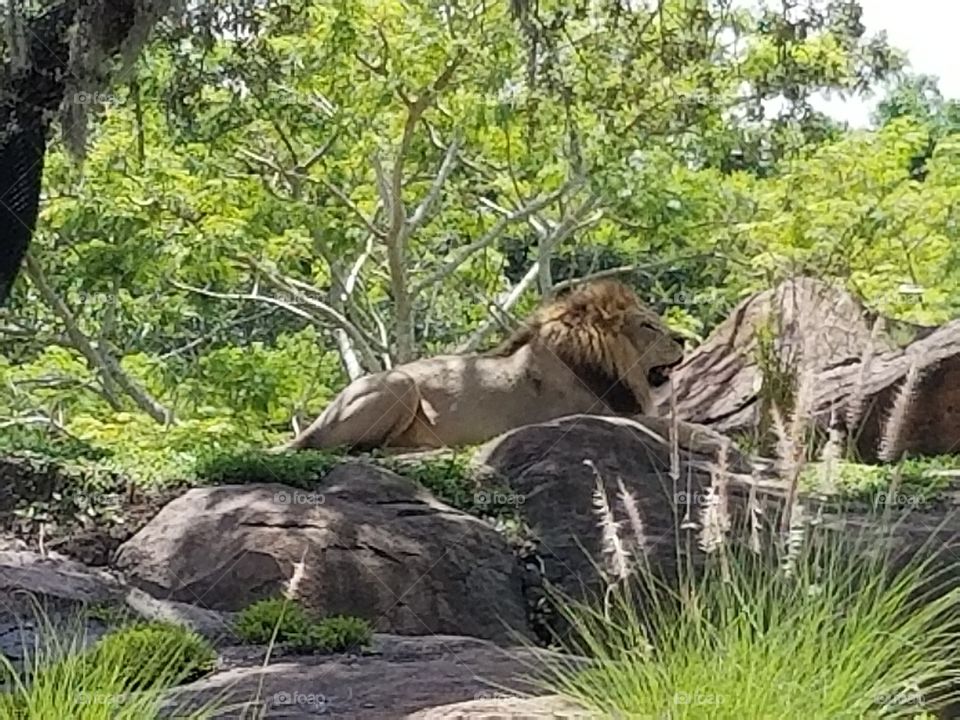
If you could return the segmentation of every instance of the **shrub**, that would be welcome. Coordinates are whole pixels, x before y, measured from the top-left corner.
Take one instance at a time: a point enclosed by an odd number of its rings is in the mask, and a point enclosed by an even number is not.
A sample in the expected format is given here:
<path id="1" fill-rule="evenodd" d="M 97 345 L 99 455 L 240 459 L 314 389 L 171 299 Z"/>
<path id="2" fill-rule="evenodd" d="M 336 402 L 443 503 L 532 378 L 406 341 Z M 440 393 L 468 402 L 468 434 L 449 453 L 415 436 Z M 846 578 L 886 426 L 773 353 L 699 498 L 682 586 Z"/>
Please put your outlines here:
<path id="1" fill-rule="evenodd" d="M 251 644 L 268 644 L 276 633 L 276 642 L 284 642 L 303 635 L 311 625 L 311 620 L 304 609 L 298 604 L 281 597 L 262 600 L 247 607 L 240 612 L 235 623 L 235 632 L 240 639 Z"/>
<path id="2" fill-rule="evenodd" d="M 960 456 L 934 456 L 919 458 L 907 458 L 896 464 L 869 465 L 845 460 L 835 461 L 830 473 L 829 481 L 842 496 L 874 502 L 892 487 L 898 488 L 899 492 L 910 497 L 919 503 L 933 499 L 938 493 L 955 485 L 960 473 Z M 804 469 L 802 480 L 806 488 L 819 488 L 822 482 L 822 464 L 812 463 Z"/>
<path id="3" fill-rule="evenodd" d="M 323 652 L 338 652 L 367 645 L 372 637 L 372 629 L 368 622 L 360 618 L 349 616 L 335 616 L 319 620 L 313 619 L 299 604 L 283 598 L 272 598 L 257 602 L 241 611 L 236 623 L 235 632 L 243 641 L 255 644 L 267 644 L 272 641 L 287 644 L 298 649 Z"/>
<path id="4" fill-rule="evenodd" d="M 324 619 L 314 624 L 309 628 L 305 638 L 307 643 L 304 647 L 326 650 L 328 652 L 341 652 L 354 648 L 367 646 L 372 638 L 372 629 L 369 623 L 364 619 L 352 616 L 333 616 Z"/>

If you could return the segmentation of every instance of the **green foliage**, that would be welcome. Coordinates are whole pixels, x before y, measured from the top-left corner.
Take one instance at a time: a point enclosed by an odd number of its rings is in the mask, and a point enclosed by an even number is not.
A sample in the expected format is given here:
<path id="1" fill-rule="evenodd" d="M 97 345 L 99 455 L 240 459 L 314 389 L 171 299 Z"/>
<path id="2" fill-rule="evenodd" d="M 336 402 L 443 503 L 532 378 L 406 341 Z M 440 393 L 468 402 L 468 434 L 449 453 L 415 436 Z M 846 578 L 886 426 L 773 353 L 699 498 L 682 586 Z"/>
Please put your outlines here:
<path id="1" fill-rule="evenodd" d="M 102 459 L 110 455 L 109 450 L 94 445 L 88 442 L 72 436 L 48 432 L 44 429 L 28 425 L 12 425 L 0 429 L 0 445 L 7 453 L 28 453 L 34 457 L 49 460 L 55 459 L 59 462 L 85 460 L 94 461 Z"/>
<path id="2" fill-rule="evenodd" d="M 104 602 L 106 603 L 93 603 L 85 606 L 83 610 L 83 616 L 87 618 L 101 622 L 110 627 L 115 627 L 124 626 L 138 622 L 138 616 L 126 605 L 118 605 L 114 603 Z"/>
<path id="3" fill-rule="evenodd" d="M 938 494 L 949 489 L 960 477 L 960 456 L 949 455 L 917 458 L 907 458 L 894 465 L 886 464 L 870 465 L 849 461 L 834 461 L 828 468 L 822 463 L 813 463 L 804 468 L 800 479 L 805 487 L 812 490 L 822 488 L 827 472 L 830 488 L 844 496 L 884 504 L 891 488 L 895 488 L 901 500 L 894 503 L 898 508 L 906 503 L 918 505 L 935 500 Z"/>
<path id="4" fill-rule="evenodd" d="M 124 478 L 116 473 L 102 460 L 89 458 L 86 448 L 78 457 L 71 457 L 70 446 L 66 446 L 65 459 L 54 456 L 64 445 L 37 443 L 43 451 L 16 450 L 5 455 L 10 465 L 7 472 L 13 480 L 9 492 L 13 499 L 12 518 L 18 524 L 35 529 L 38 524 L 88 527 L 92 525 L 104 526 L 122 522 L 119 512 L 120 503 L 127 486 Z"/>
<path id="5" fill-rule="evenodd" d="M 314 488 L 332 468 L 342 461 L 343 457 L 324 451 L 305 450 L 296 452 L 273 454 L 262 451 L 249 451 L 244 453 L 219 455 L 207 458 L 198 465 L 195 472 L 198 481 L 211 484 L 226 483 L 244 483 L 275 482 L 306 489 Z"/>
<path id="6" fill-rule="evenodd" d="M 924 557 L 893 573 L 883 570 L 884 554 L 874 552 L 867 538 L 844 539 L 826 530 L 808 529 L 788 574 L 778 569 L 777 558 L 752 554 L 744 543 L 723 549 L 695 576 L 685 573 L 679 586 L 666 588 L 644 573 L 632 585 L 615 587 L 603 608 L 568 601 L 560 607 L 572 628 L 565 646 L 593 658 L 589 665 L 559 659 L 549 664 L 547 686 L 606 716 L 652 717 L 669 707 L 671 717 L 728 719 L 785 717 L 822 719 L 846 717 L 912 718 L 957 698 L 955 649 L 960 633 L 957 609 L 960 593 L 944 582 L 957 564 L 928 547 Z"/>
<path id="7" fill-rule="evenodd" d="M 411 460 L 407 459 L 399 460 L 386 456 L 375 460 L 380 464 L 397 473 L 417 482 L 446 504 L 476 516 L 506 519 L 516 515 L 519 503 L 518 496 L 505 484 L 493 482 L 471 464 L 473 450 L 463 449 Z"/>
<path id="8" fill-rule="evenodd" d="M 291 641 L 295 638 L 304 636 L 312 621 L 305 610 L 298 604 L 281 597 L 261 600 L 243 609 L 237 617 L 234 628 L 237 637 L 245 642 L 255 644 L 268 644 L 276 636 L 276 641 L 281 642 Z"/>
<path id="9" fill-rule="evenodd" d="M 464 509 L 473 507 L 478 484 L 470 465 L 470 451 L 460 451 L 441 454 L 412 461 L 407 460 L 399 461 L 387 456 L 378 459 L 379 464 L 420 484 L 432 492 L 437 498 L 454 507 Z"/>
<path id="10" fill-rule="evenodd" d="M 0 697 L 0 720 L 22 720 L 26 718 L 70 718 L 78 720 L 159 720 L 167 689 L 211 670 L 216 655 L 206 642 L 189 632 L 176 627 L 155 623 L 132 625 L 105 635 L 92 649 L 82 650 L 82 635 L 50 627 L 45 635 L 50 642 L 32 651 L 22 674 L 0 655 L 0 666 L 8 682 Z M 215 701 L 202 708 L 180 716 L 197 720 L 213 717 L 216 705 Z"/>
<path id="11" fill-rule="evenodd" d="M 853 133 L 811 109 L 810 100 L 822 91 L 860 92 L 877 89 L 900 69 L 904 59 L 864 29 L 854 2 L 782 13 L 738 7 L 726 13 L 704 12 L 705 3 L 676 0 L 624 10 L 618 3 L 554 5 L 487 3 L 470 12 L 449 14 L 423 3 L 278 1 L 243 13 L 214 0 L 182 8 L 188 18 L 164 25 L 144 53 L 134 86 L 115 87 L 81 167 L 54 141 L 45 161 L 44 202 L 32 253 L 84 337 L 178 420 L 168 427 L 151 419 L 76 348 L 62 313 L 23 278 L 0 328 L 0 429 L 14 418 L 52 418 L 98 456 L 99 468 L 147 486 L 186 480 L 208 457 L 275 445 L 287 432 L 291 416 L 314 415 L 344 383 L 354 360 L 369 373 L 419 355 L 449 352 L 491 319 L 491 299 L 503 299 L 539 261 L 555 281 L 615 269 L 677 327 L 701 339 L 743 295 L 797 271 L 842 280 L 877 310 L 919 323 L 939 323 L 960 313 L 955 287 L 960 280 L 960 156 L 956 104 L 942 98 L 929 78 L 891 84 L 877 130 Z M 472 491 L 451 479 L 427 478 L 451 504 L 467 507 Z M 409 209 L 399 254 L 387 240 L 399 231 L 387 206 Z M 398 203 L 384 203 L 377 166 L 401 187 Z M 569 228 L 541 259 L 541 232 Z M 516 292 L 515 315 L 529 311 L 540 294 Z M 519 210 L 535 199 L 544 202 L 530 223 Z M 49 448 L 75 457 L 79 447 Z M 492 332 L 474 342 L 486 348 Z"/>
<path id="12" fill-rule="evenodd" d="M 194 632 L 174 624 L 159 622 L 138 622 L 125 625 L 108 633 L 84 656 L 83 661 L 92 667 L 111 662 L 115 662 L 123 667 L 125 686 L 133 691 L 187 682 L 208 673 L 213 670 L 217 655 L 210 643 Z"/>
<path id="13" fill-rule="evenodd" d="M 236 621 L 235 632 L 242 641 L 255 644 L 283 643 L 304 651 L 327 652 L 341 652 L 366 646 L 372 638 L 372 628 L 366 620 L 351 616 L 336 616 L 315 620 L 300 605 L 285 598 L 271 598 L 254 603 L 241 611 Z"/>
<path id="14" fill-rule="evenodd" d="M 366 620 L 353 616 L 332 616 L 323 619 L 311 625 L 302 641 L 294 643 L 300 648 L 330 652 L 343 652 L 364 647 L 369 644 L 372 637 L 373 631 L 370 625 Z"/>

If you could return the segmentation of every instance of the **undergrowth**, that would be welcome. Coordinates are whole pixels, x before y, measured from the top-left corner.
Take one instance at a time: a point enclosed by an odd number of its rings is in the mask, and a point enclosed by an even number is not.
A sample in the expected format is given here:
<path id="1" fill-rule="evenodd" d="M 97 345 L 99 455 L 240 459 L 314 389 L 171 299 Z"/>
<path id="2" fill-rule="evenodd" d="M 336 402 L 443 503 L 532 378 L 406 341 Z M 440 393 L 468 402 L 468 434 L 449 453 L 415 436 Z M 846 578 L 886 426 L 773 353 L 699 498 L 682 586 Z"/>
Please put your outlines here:
<path id="1" fill-rule="evenodd" d="M 240 612 L 235 624 L 235 633 L 242 641 L 253 644 L 269 644 L 273 642 L 284 644 L 299 650 L 330 653 L 362 648 L 368 645 L 372 637 L 372 628 L 366 620 L 352 616 L 334 616 L 316 619 L 299 604 L 283 597 L 267 599 L 254 603 Z"/>

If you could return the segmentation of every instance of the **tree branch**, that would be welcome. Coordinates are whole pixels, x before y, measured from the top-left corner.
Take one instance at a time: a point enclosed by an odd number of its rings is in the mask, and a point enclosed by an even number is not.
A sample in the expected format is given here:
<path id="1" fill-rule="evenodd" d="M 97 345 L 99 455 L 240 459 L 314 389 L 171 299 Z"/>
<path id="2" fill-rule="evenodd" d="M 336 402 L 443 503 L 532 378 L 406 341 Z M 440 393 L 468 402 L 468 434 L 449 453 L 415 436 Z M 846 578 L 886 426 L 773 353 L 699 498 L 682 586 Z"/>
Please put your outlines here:
<path id="1" fill-rule="evenodd" d="M 249 256 L 246 260 L 251 267 L 262 274 L 273 286 L 290 294 L 298 301 L 317 311 L 319 315 L 329 323 L 344 330 L 360 348 L 371 368 L 377 368 L 374 350 L 385 350 L 380 345 L 379 341 L 354 323 L 341 312 L 326 303 L 311 296 L 310 293 L 317 294 L 317 289 L 293 278 L 289 278 L 264 266 Z"/>
<path id="2" fill-rule="evenodd" d="M 444 185 L 456 164 L 458 153 L 462 142 L 461 137 L 457 134 L 447 149 L 439 170 L 427 194 L 408 221 L 404 231 L 408 236 L 412 235 L 424 222 L 428 214 L 437 201 Z"/>
<path id="3" fill-rule="evenodd" d="M 80 329 L 75 317 L 70 309 L 49 284 L 41 268 L 29 252 L 25 259 L 24 270 L 45 302 L 64 324 L 72 346 L 84 356 L 92 369 L 100 374 L 104 390 L 104 395 L 111 407 L 119 411 L 122 407 L 117 392 L 122 391 L 132 398 L 138 407 L 159 423 L 170 423 L 173 418 L 172 412 L 160 404 L 122 370 L 116 360 L 102 348 L 96 348 Z"/>
<path id="4" fill-rule="evenodd" d="M 527 219 L 579 185 L 581 181 L 570 181 L 559 189 L 501 217 L 488 231 L 477 240 L 459 249 L 448 262 L 416 285 L 410 292 L 412 297 L 416 297 L 426 288 L 441 282 L 454 272 L 474 254 L 494 243 L 502 234 L 510 224 Z"/>
<path id="5" fill-rule="evenodd" d="M 506 315 L 532 285 L 539 275 L 539 261 L 533 263 L 524 275 L 511 290 L 503 294 L 496 301 L 491 301 L 491 305 L 500 313 Z M 473 332 L 467 340 L 456 347 L 455 353 L 474 353 L 486 337 L 495 327 L 501 324 L 498 318 L 491 312 L 489 317 Z"/>
<path id="6" fill-rule="evenodd" d="M 325 178 L 315 178 L 305 174 L 294 173 L 295 177 L 306 180 L 313 183 L 319 184 L 336 197 L 350 209 L 370 233 L 380 238 L 385 237 L 385 232 L 373 223 L 380 208 L 375 208 L 374 213 L 372 218 L 367 218 L 356 203 L 343 191 Z"/>
<path id="7" fill-rule="evenodd" d="M 689 256 L 673 258 L 651 263 L 625 265 L 594 272 L 579 278 L 574 278 L 562 281 L 556 284 L 552 290 L 556 293 L 589 282 L 631 273 L 642 272 L 677 263 L 682 263 L 716 256 L 714 253 L 698 253 Z"/>

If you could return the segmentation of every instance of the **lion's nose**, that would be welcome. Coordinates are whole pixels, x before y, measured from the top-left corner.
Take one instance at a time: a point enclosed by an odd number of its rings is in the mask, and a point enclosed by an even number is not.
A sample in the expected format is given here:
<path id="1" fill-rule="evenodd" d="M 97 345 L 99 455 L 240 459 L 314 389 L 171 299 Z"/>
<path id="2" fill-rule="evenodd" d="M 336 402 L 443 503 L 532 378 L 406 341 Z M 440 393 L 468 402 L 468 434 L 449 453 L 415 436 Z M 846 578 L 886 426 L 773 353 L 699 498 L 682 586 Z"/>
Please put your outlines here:
<path id="1" fill-rule="evenodd" d="M 672 336 L 675 342 L 676 342 L 682 347 L 680 348 L 686 349 L 687 339 L 686 337 L 677 333 L 672 333 Z"/>

